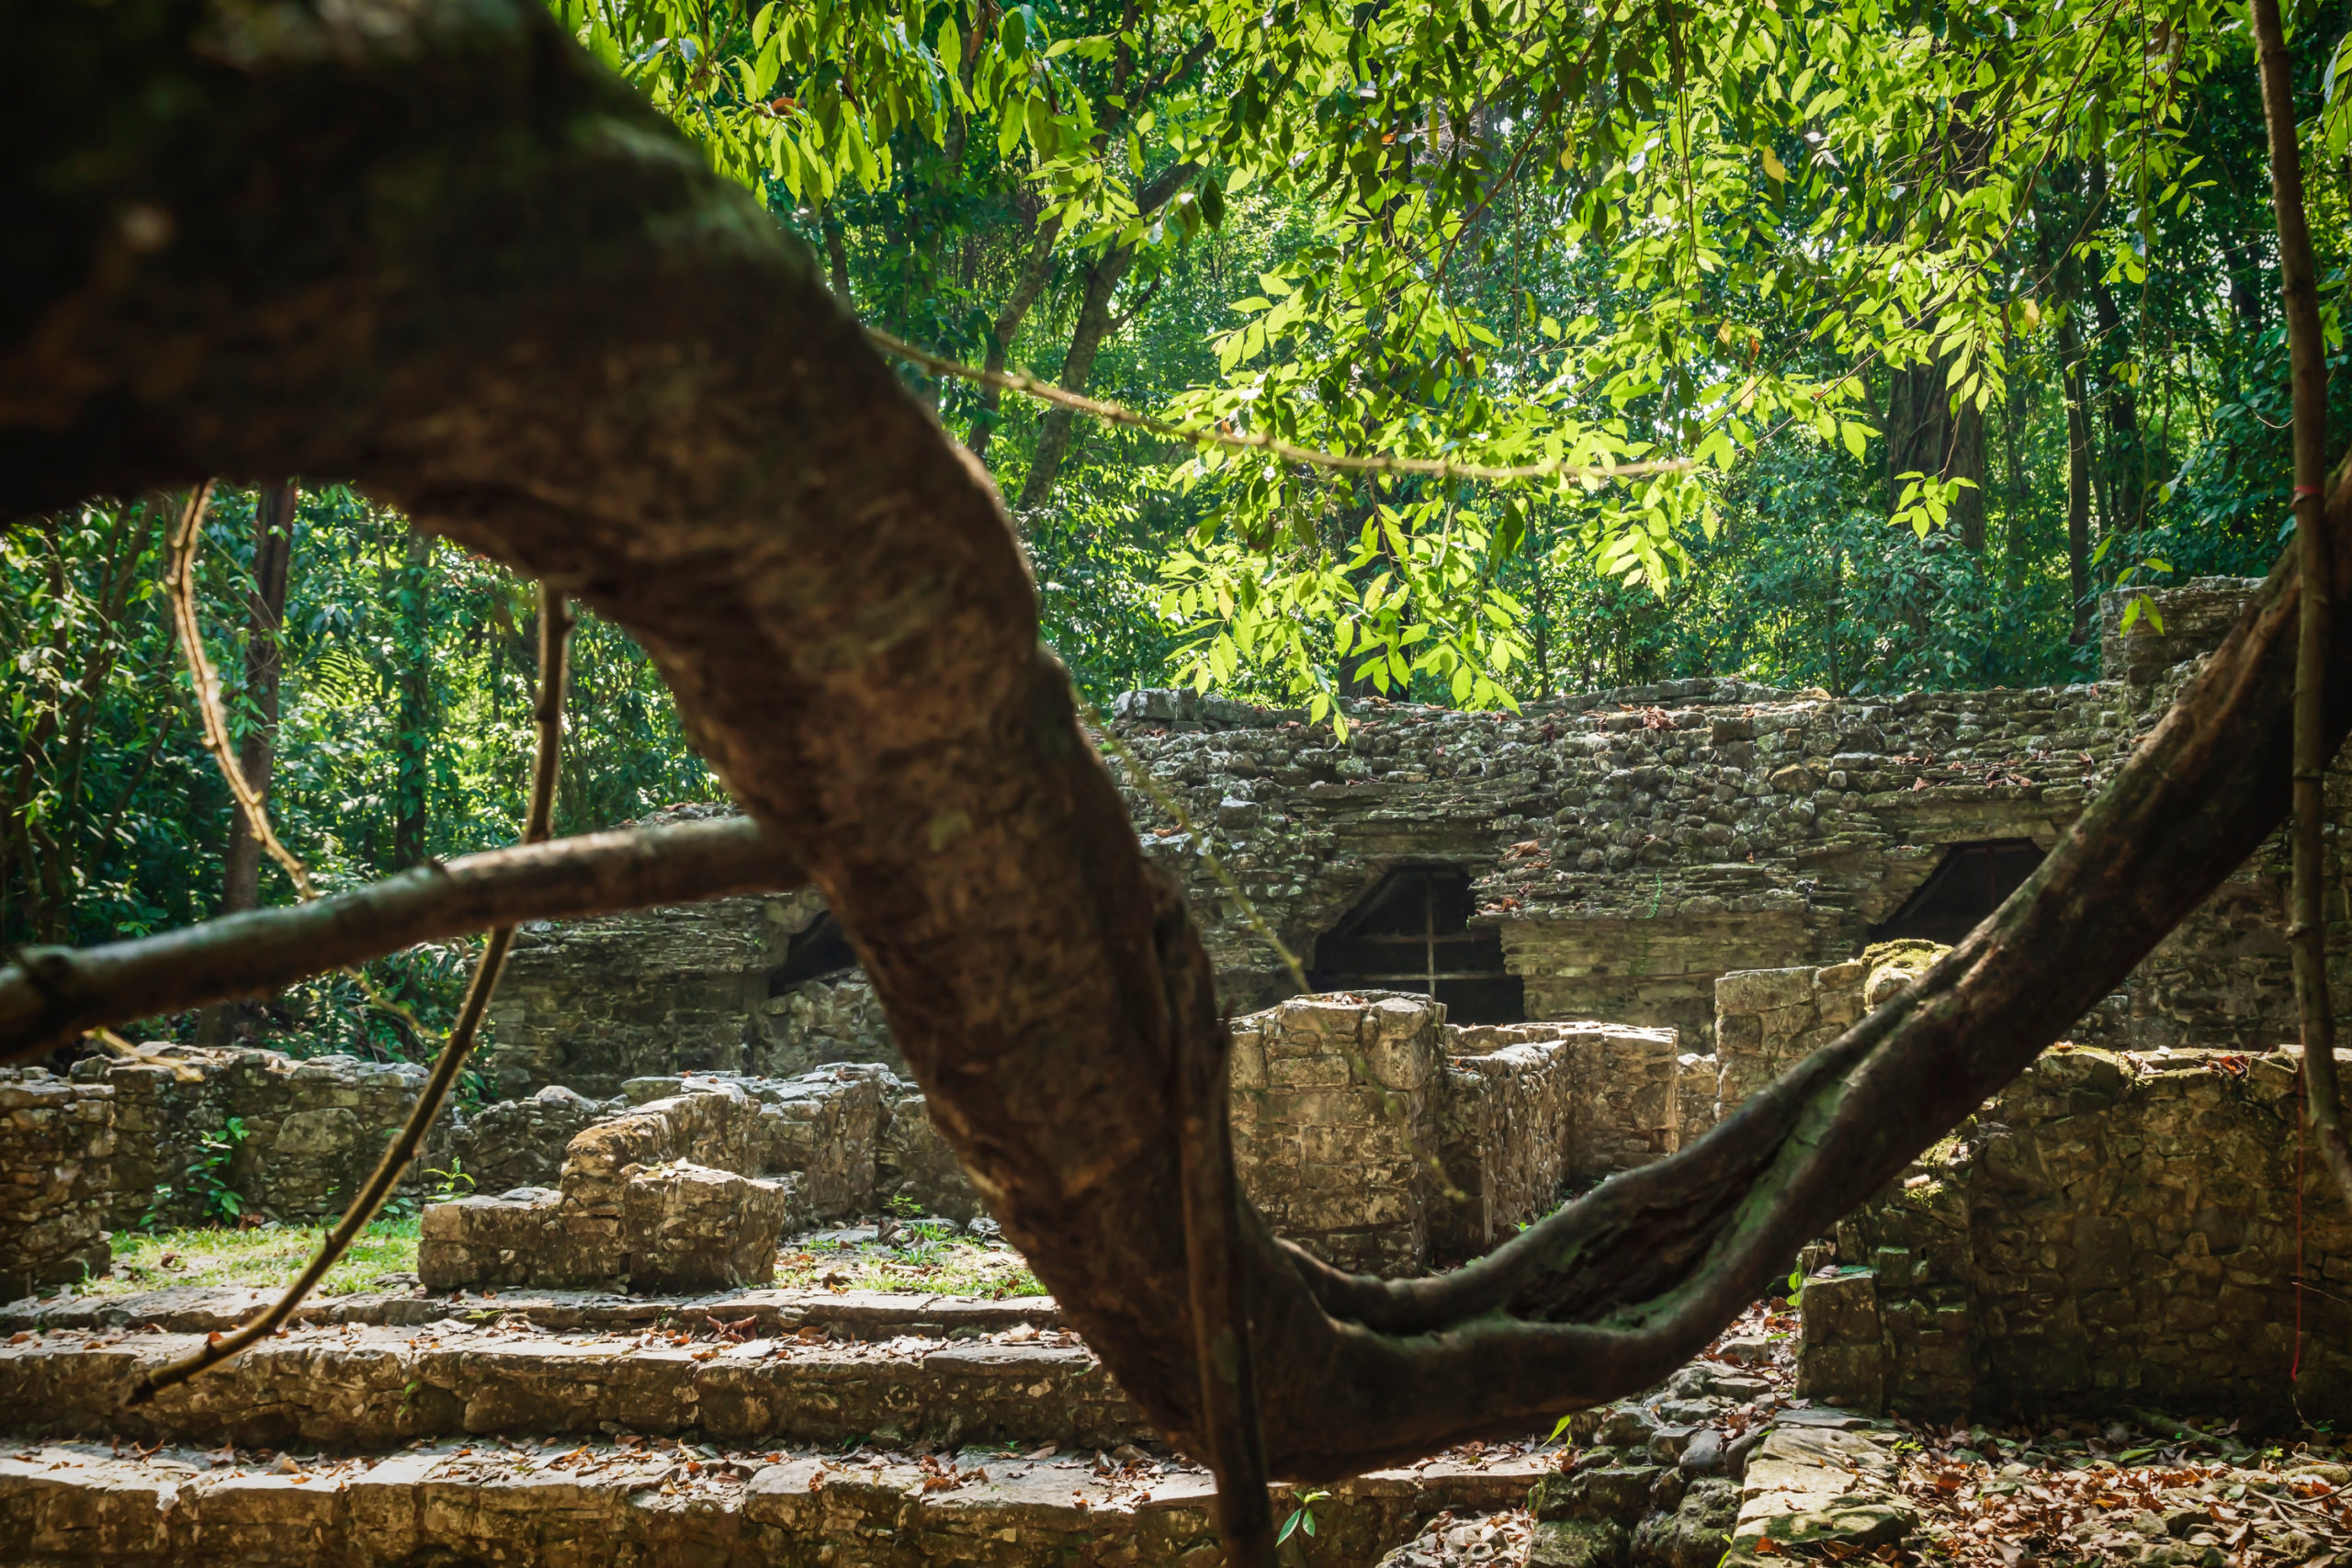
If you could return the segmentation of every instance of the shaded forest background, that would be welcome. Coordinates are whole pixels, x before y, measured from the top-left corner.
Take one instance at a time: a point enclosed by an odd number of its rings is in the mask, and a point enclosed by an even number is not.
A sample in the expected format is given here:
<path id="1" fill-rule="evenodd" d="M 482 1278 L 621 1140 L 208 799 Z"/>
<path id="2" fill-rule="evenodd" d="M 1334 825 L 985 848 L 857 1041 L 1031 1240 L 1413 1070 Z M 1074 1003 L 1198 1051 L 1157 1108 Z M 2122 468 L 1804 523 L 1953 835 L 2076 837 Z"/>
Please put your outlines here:
<path id="1" fill-rule="evenodd" d="M 1945 365 L 1858 361 L 1866 435 L 1796 424 L 1704 477 L 1709 518 L 1677 524 L 1669 571 L 1629 572 L 1573 508 L 1544 499 L 1455 498 L 1427 480 L 1389 480 L 1276 514 L 1329 558 L 1366 615 L 1380 561 L 1347 560 L 1346 541 L 1384 504 L 1476 513 L 1520 652 L 1487 671 L 1511 699 L 1709 672 L 1838 693 L 2063 683 L 2096 674 L 2086 604 L 2100 589 L 2267 570 L 2289 533 L 2288 378 L 2252 51 L 2228 36 L 2177 103 L 2177 178 L 2120 217 L 2130 169 L 2101 152 L 2045 164 L 2001 253 L 2033 304 L 2005 329 L 2006 384 L 1980 408 L 1948 407 Z M 969 364 L 1017 367 L 1144 411 L 1209 406 L 1256 374 L 1269 339 L 1249 334 L 1310 277 L 1350 262 L 1324 198 L 1220 162 L 1184 129 L 1207 122 L 1231 95 L 1217 50 L 1092 48 L 1152 19 L 1103 4 L 949 14 L 1061 62 L 1052 112 L 1127 149 L 1133 221 L 1084 231 L 1038 172 L 1053 135 L 978 114 L 845 119 L 821 148 L 733 133 L 778 85 L 763 53 L 775 7 L 648 6 L 573 21 L 762 197 L 866 323 Z M 271 738 L 271 808 L 281 834 L 329 889 L 511 840 L 524 804 L 535 631 L 530 587 L 339 485 L 302 483 L 285 525 L 283 605 L 270 602 L 261 491 L 223 489 L 208 518 L 199 595 L 237 733 Z M 162 588 L 172 498 L 144 497 L 13 525 L 0 539 L 0 605 L 8 649 L 0 939 L 84 944 L 192 923 L 222 908 L 232 805 L 199 740 Z M 1265 509 L 1201 471 L 1192 446 L 910 369 L 909 381 L 996 475 L 1035 564 L 1047 637 L 1091 697 L 1186 680 L 1261 700 L 1297 701 L 1299 676 L 1233 642 L 1213 552 L 1268 548 Z M 1430 287 L 1457 319 L 1479 323 L 1477 355 L 1431 353 L 1412 396 L 1442 407 L 1465 381 L 1536 384 L 1562 341 L 1611 339 L 1660 307 L 1661 294 L 1578 217 L 1593 187 L 1526 178 L 1498 152 L 1476 202 L 1459 204 Z M 722 799 L 644 655 L 617 629 L 582 616 L 555 830 L 588 832 L 677 803 Z M 434 1047 L 340 976 L 290 990 L 263 1024 L 320 1048 L 422 1055 Z M 1775 305 L 1733 298 L 1786 251 L 1725 234 L 1713 278 L 1722 344 L 1758 354 Z M 1348 637 L 1316 655 L 1335 690 L 1458 704 L 1464 687 L 1442 664 L 1350 665 Z M 418 949 L 372 966 L 379 985 L 436 1023 L 463 974 L 463 945 Z M 2329 159 L 2309 174 L 2324 299 L 2345 288 L 2352 160 Z M 1428 125 L 1431 159 L 1513 133 L 1501 111 Z M 1968 481 L 1932 526 L 1914 527 L 1904 475 L 1923 468 Z M 2298 51 L 2312 114 L 2333 92 L 2334 32 Z M 1774 232 L 1805 234 L 1813 191 L 1781 180 Z M 1799 334 L 1794 355 L 1824 378 L 1858 366 L 1830 340 Z M 274 718 L 254 672 L 273 647 L 282 662 Z M 971 83 L 995 62 L 970 47 L 944 68 Z M 282 872 L 260 863 L 261 903 L 291 897 Z M 1672 400 L 1657 381 L 1617 397 L 1619 410 Z"/>

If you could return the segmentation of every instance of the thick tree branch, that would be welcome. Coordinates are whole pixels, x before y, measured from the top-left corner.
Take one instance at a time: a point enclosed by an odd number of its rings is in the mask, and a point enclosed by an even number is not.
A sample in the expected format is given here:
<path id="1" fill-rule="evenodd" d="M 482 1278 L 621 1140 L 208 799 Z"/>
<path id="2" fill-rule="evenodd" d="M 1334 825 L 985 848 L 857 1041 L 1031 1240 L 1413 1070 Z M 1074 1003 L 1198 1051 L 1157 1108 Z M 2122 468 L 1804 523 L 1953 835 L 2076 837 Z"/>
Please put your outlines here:
<path id="1" fill-rule="evenodd" d="M 1148 1418 L 1200 1453 L 1218 1451 L 1195 1347 L 1216 1341 L 1184 1220 L 1182 1065 L 1218 1019 L 1170 999 L 1199 960 L 1101 761 L 1082 738 L 1066 676 L 1038 647 L 1035 596 L 997 497 L 838 309 L 812 262 L 526 0 L 421 0 L 369 9 L 271 7 L 266 33 L 192 0 L 117 0 L 109 6 L 30 8 L 0 70 L 0 195 L 21 233 L 0 259 L 0 510 L 20 512 L 222 473 L 349 475 L 426 525 L 567 590 L 633 632 L 659 663 L 700 747 L 749 809 L 802 862 L 851 935 L 932 1110 L 1000 1221 Z M 2298 581 L 2282 566 L 2234 635 L 2017 897 L 1918 983 L 1680 1155 L 1604 1186 L 1455 1279 L 1391 1287 L 1308 1269 L 1242 1210 L 1235 1280 L 1249 1311 L 1270 1469 L 1300 1478 L 1339 1475 L 1648 1386 L 1693 1351 L 1815 1235 L 2018 1073 L 2246 858 L 2286 811 Z M 2328 590 L 2341 599 L 2352 571 L 2339 542 Z M 2352 713 L 2330 699 L 2331 748 Z M 2352 538 L 2341 491 L 2333 538 Z M 2336 653 L 2327 690 L 2352 690 Z"/>
<path id="2" fill-rule="evenodd" d="M 424 865 L 373 885 L 300 905 L 240 913 L 175 931 L 93 949 L 21 948 L 0 972 L 0 1061 L 41 1054 L 95 1029 L 226 999 L 266 994 L 296 980 L 428 942 L 529 920 L 570 918 L 794 887 L 806 880 L 791 858 L 766 842 L 755 822 L 732 818 L 582 836 Z"/>

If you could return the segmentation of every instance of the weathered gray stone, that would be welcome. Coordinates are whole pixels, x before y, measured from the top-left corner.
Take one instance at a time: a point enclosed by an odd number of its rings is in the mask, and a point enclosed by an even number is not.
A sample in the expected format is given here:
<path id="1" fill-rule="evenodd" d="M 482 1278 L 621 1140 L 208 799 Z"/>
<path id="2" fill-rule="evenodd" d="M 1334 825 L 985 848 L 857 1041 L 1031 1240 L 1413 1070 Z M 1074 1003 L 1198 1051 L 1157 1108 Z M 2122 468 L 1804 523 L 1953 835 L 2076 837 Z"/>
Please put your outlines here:
<path id="1" fill-rule="evenodd" d="M 1656 1514 L 1643 1520 L 1633 1533 L 1630 1557 L 1634 1568 L 1715 1568 L 1731 1544 L 1733 1528 L 1740 1509 L 1740 1491 L 1727 1481 L 1702 1480 L 1690 1483 L 1672 1512 Z"/>
<path id="2" fill-rule="evenodd" d="M 896 1198 L 910 1202 L 922 1213 L 967 1223 L 985 1214 L 984 1206 L 951 1149 L 929 1119 L 923 1095 L 904 1095 L 895 1100 L 876 1156 L 877 1199 L 885 1204 Z"/>
<path id="3" fill-rule="evenodd" d="M 0 1560 L 59 1568 L 141 1563 L 284 1568 L 326 1562 L 360 1568 L 495 1562 L 509 1568 L 582 1568 L 603 1563 L 691 1563 L 708 1568 L 919 1568 L 947 1562 L 997 1568 L 1063 1568 L 1075 1561 L 1114 1568 L 1211 1568 L 1217 1560 L 1208 1478 L 1200 1471 L 1098 1477 L 1088 1461 L 1028 1461 L 974 1448 L 918 1465 L 903 1455 L 743 1454 L 697 1460 L 672 1449 L 558 1446 L 536 1454 L 441 1442 L 365 1463 L 311 1462 L 267 1473 L 217 1471 L 194 1452 L 118 1458 L 101 1446 L 54 1444 L 0 1458 Z M 1447 1537 L 1486 1530 L 1478 1517 L 1518 1505 L 1535 1475 L 1532 1463 L 1480 1468 L 1446 1464 L 1375 1472 L 1332 1483 L 1318 1504 L 1313 1562 L 1322 1568 L 1363 1568 L 1447 1518 Z M 1278 1518 L 1298 1506 L 1297 1489 L 1276 1485 L 1270 1500 Z"/>
<path id="4" fill-rule="evenodd" d="M 862 1066 L 830 1068 L 782 1082 L 731 1078 L 634 1079 L 629 1098 L 660 1095 L 590 1122 L 568 1144 L 556 1192 L 532 1187 L 426 1206 L 421 1230 L 418 1273 L 429 1289 L 526 1284 L 561 1286 L 628 1280 L 640 1289 L 705 1290 L 771 1280 L 781 1231 L 841 1218 L 875 1203 L 876 1146 L 896 1080 L 884 1068 Z"/>
<path id="5" fill-rule="evenodd" d="M 1917 1524 L 1917 1514 L 1896 1492 L 1892 1448 L 1901 1435 L 1893 1431 L 1840 1431 L 1784 1425 L 1773 1430 L 1748 1461 L 1740 1490 L 1731 1552 L 1723 1559 L 1727 1568 L 1772 1561 L 1759 1547 L 1768 1538 L 1783 1556 L 1788 1546 L 1811 1547 L 1826 1542 L 1847 1548 L 1870 1548 L 1896 1543 Z"/>
<path id="6" fill-rule="evenodd" d="M 618 1333 L 565 1335 L 448 1317 L 416 1327 L 310 1327 L 262 1342 L 232 1365 L 126 1408 L 123 1397 L 140 1374 L 201 1344 L 201 1336 L 146 1333 L 97 1338 L 58 1334 L 0 1348 L 0 1410 L 17 1431 L 247 1446 L 321 1445 L 349 1452 L 378 1451 L 432 1436 L 596 1434 L 606 1422 L 638 1432 L 698 1434 L 712 1441 L 1056 1442 L 1109 1448 L 1149 1434 L 1093 1355 L 1080 1347 L 904 1337 L 886 1343 L 836 1344 L 768 1338 L 677 1344 Z"/>
<path id="7" fill-rule="evenodd" d="M 7 1301 L 43 1286 L 75 1283 L 107 1268 L 110 1253 L 107 1225 L 116 1181 L 111 1087 L 55 1077 L 40 1068 L 0 1069 L 0 1301 Z"/>
<path id="8" fill-rule="evenodd" d="M 339 1213 L 375 1165 L 423 1088 L 425 1069 L 411 1064 L 367 1062 L 339 1053 L 304 1058 L 253 1048 L 209 1049 L 158 1043 L 135 1060 L 96 1055 L 74 1064 L 74 1082 L 109 1088 L 115 1144 L 108 1222 L 114 1229 L 132 1229 L 152 1211 L 159 1224 L 187 1224 L 226 1217 L 209 1208 L 215 1186 L 237 1197 L 241 1213 L 291 1222 L 318 1220 Z M 412 1190 L 422 1181 L 432 1155 L 411 1163 L 401 1179 Z M 198 1178 L 214 1153 L 204 1145 L 208 1135 L 228 1157 Z"/>

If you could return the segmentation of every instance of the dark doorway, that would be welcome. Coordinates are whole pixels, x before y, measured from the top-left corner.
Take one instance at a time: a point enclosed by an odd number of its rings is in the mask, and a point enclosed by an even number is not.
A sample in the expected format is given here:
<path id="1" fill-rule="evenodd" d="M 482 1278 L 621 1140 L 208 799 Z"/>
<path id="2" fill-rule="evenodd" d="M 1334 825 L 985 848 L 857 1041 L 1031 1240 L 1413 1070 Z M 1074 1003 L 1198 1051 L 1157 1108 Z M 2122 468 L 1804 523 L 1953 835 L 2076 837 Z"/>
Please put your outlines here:
<path id="1" fill-rule="evenodd" d="M 779 996 L 801 983 L 856 966 L 858 961 L 844 933 L 829 913 L 820 914 L 810 926 L 790 939 L 784 963 L 770 973 L 768 989 L 770 997 Z"/>
<path id="2" fill-rule="evenodd" d="M 1957 943 L 2020 886 L 2044 858 L 2044 852 L 2026 840 L 2005 840 L 1957 845 L 1951 850 L 1934 872 L 1887 920 L 1870 929 L 1867 940 L 1872 942 L 1905 938 L 1921 939 L 1947 944 Z"/>
<path id="3" fill-rule="evenodd" d="M 1464 1024 L 1517 1022 L 1524 1020 L 1523 981 L 1505 968 L 1498 932 L 1467 928 L 1474 903 L 1469 874 L 1454 866 L 1401 868 L 1391 873 L 1361 905 L 1317 942 L 1308 980 L 1317 991 L 1391 990 L 1427 993 L 1447 1005 L 1449 1021 Z"/>

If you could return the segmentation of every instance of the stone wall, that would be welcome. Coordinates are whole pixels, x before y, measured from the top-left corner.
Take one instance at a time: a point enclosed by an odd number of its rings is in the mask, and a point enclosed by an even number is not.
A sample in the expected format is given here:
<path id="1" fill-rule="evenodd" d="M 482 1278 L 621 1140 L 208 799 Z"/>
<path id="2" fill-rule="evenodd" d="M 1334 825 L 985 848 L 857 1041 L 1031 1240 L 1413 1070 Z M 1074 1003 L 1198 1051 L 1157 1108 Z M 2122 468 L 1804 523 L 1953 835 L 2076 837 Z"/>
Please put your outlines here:
<path id="1" fill-rule="evenodd" d="M 521 928 L 490 1013 L 496 1043 L 489 1058 L 489 1076 L 500 1098 L 521 1099 L 549 1084 L 561 1084 L 594 1099 L 610 1099 L 628 1077 L 713 1071 L 784 1078 L 831 1063 L 873 1063 L 903 1069 L 868 982 L 854 968 L 815 976 L 770 994 L 793 942 L 824 916 L 823 901 L 811 890 L 767 897 L 742 897 L 567 922 L 535 922 Z"/>
<path id="2" fill-rule="evenodd" d="M 593 1101 L 565 1088 L 551 1085 L 527 1099 L 496 1102 L 466 1113 L 447 1110 L 435 1128 L 423 1163 L 435 1186 L 446 1179 L 462 1191 L 494 1194 L 523 1187 L 552 1187 L 559 1181 L 564 1153 L 572 1137 L 600 1117 L 618 1110 L 620 1101 Z"/>
<path id="3" fill-rule="evenodd" d="M 1201 851 L 1212 847 L 1276 935 L 1313 966 L 1317 944 L 1399 867 L 1454 865 L 1474 878 L 1473 930 L 1494 931 L 1532 1020 L 1597 1020 L 1675 1030 L 1687 1047 L 1711 1048 L 1716 979 L 1729 972 L 1834 964 L 1860 951 L 1958 847 L 2006 841 L 2047 848 L 2153 727 L 2192 665 L 2228 628 L 2248 583 L 2200 579 L 2152 595 L 2165 631 L 2145 617 L 2122 634 L 2123 594 L 2103 604 L 2109 680 L 2059 688 L 1835 697 L 1710 677 L 1532 702 L 1519 714 L 1471 714 L 1374 701 L 1350 703 L 1347 741 L 1298 715 L 1174 690 L 1128 693 L 1113 705 L 1113 728 L 1191 820 L 1187 830 L 1121 773 L 1145 852 L 1185 886 L 1226 998 L 1238 1011 L 1266 1007 L 1293 989 L 1281 958 L 1219 886 Z M 831 1060 L 895 1061 L 878 1010 L 854 969 L 769 996 L 770 976 L 820 907 L 806 893 L 536 928 L 516 954 L 498 1004 L 500 1092 L 514 1096 L 556 1081 L 601 1098 L 637 1073 L 731 1067 L 776 1077 Z M 2168 1044 L 2260 1049 L 2292 1032 L 2291 978 L 2283 936 L 2284 840 L 2270 840 L 2075 1032 L 2082 1040 L 2141 1050 Z M 2352 822 L 2352 780 L 2330 783 L 2335 815 Z"/>
<path id="4" fill-rule="evenodd" d="M 44 1286 L 73 1283 L 107 1269 L 110 1255 L 106 1226 L 113 1182 L 112 1092 L 107 1086 L 57 1078 L 40 1068 L 0 1069 L 0 1302 L 15 1298 Z"/>
<path id="5" fill-rule="evenodd" d="M 1995 1098 L 1971 1123 L 1838 1231 L 1838 1279 L 1850 1343 L 1877 1320 L 1881 1394 L 1898 1408 L 1998 1414 L 2014 1407 L 2233 1412 L 2278 1418 L 2346 1409 L 2352 1394 L 2352 1220 L 2315 1159 L 2299 1163 L 2297 1052 L 2125 1054 L 2062 1046 Z M 2305 1289 L 2295 1288 L 2300 1244 Z"/>
<path id="6" fill-rule="evenodd" d="M 1424 998 L 1396 996 L 1363 1002 L 1332 998 L 1302 998 L 1234 1022 L 1231 1072 L 1234 1152 L 1245 1189 L 1276 1232 L 1343 1269 L 1389 1274 L 1419 1273 L 1430 1258 L 1430 1200 L 1438 1158 L 1431 1110 L 1439 1077 L 1442 1012 Z"/>
<path id="7" fill-rule="evenodd" d="M 1458 1028 L 1444 1022 L 1444 1008 L 1418 994 L 1369 993 L 1296 998 L 1236 1021 L 1232 1077 L 1235 1151 L 1244 1187 L 1276 1232 L 1342 1268 L 1401 1276 L 1481 1254 L 1557 1205 L 1564 1193 L 1674 1152 L 1685 1137 L 1680 1087 L 1685 1071 L 1674 1032 L 1581 1022 Z M 1695 1110 L 1698 1128 L 1713 1124 L 1713 1058 L 1691 1057 L 1706 1098 Z"/>
<path id="8" fill-rule="evenodd" d="M 2070 1043 L 2054 1047 L 1871 1203 L 1838 1226 L 1832 1261 L 1804 1287 L 1804 1349 L 1800 1393 L 1840 1404 L 1939 1418 L 1999 1416 L 2010 1408 L 2203 1411 L 2281 1416 L 2298 1392 L 2308 1412 L 2342 1407 L 2352 1384 L 2352 1222 L 2314 1161 L 2298 1175 L 2297 1055 L 2174 1047 L 2117 1052 Z M 1732 975 L 1718 982 L 1722 1106 L 1725 1111 L 1905 984 L 1939 950 L 1904 942 L 1871 949 L 1861 961 L 1826 967 Z M 2300 1382 L 2290 1382 L 2298 1310 L 2304 1326 Z M 2294 1284 L 2299 1229 L 2307 1284 L 2299 1306 Z"/>
<path id="9" fill-rule="evenodd" d="M 151 1212 L 160 1224 L 192 1224 L 221 1217 L 214 1193 L 233 1193 L 240 1211 L 293 1223 L 337 1215 L 372 1169 L 422 1089 L 426 1071 L 413 1065 L 367 1062 L 341 1054 L 300 1059 L 274 1051 L 157 1044 L 134 1060 L 95 1055 L 74 1065 L 74 1081 L 110 1088 L 117 1150 L 107 1224 L 114 1229 L 133 1228 Z M 427 1161 L 418 1161 L 404 1179 L 414 1183 Z M 226 1162 L 207 1167 L 214 1154 L 226 1152 Z"/>

